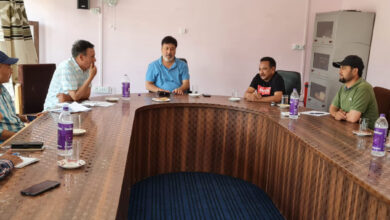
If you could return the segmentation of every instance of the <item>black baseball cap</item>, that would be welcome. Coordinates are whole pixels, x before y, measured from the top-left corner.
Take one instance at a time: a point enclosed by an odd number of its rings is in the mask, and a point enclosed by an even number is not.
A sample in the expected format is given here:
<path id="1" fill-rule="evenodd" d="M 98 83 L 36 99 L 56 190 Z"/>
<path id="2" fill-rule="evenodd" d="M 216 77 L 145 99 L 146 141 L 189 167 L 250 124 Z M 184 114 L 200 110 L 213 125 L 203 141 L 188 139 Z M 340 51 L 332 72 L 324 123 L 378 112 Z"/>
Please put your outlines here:
<path id="1" fill-rule="evenodd" d="M 362 70 L 364 69 L 364 65 L 362 60 L 359 56 L 355 55 L 350 55 L 346 57 L 345 57 L 343 61 L 337 62 L 333 62 L 333 66 L 337 68 L 340 68 L 340 66 L 351 66 L 353 68 L 359 68 L 357 69 Z"/>
<path id="2" fill-rule="evenodd" d="M 0 64 L 7 64 L 11 65 L 17 63 L 19 59 L 17 58 L 11 58 L 6 55 L 6 54 L 1 51 L 0 52 Z"/>

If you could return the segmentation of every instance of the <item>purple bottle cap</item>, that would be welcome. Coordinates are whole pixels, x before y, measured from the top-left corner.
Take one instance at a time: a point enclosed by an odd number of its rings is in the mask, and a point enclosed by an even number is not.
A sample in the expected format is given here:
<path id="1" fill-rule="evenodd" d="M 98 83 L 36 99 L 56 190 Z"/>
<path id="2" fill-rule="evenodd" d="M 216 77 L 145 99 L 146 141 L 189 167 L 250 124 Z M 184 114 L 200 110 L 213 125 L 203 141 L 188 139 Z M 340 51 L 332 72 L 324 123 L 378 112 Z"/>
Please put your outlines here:
<path id="1" fill-rule="evenodd" d="M 381 112 L 380 117 L 385 117 L 385 115 L 386 114 L 382 113 Z"/>
<path id="2" fill-rule="evenodd" d="M 64 111 L 69 111 L 69 106 L 68 105 L 64 105 L 63 108 Z"/>

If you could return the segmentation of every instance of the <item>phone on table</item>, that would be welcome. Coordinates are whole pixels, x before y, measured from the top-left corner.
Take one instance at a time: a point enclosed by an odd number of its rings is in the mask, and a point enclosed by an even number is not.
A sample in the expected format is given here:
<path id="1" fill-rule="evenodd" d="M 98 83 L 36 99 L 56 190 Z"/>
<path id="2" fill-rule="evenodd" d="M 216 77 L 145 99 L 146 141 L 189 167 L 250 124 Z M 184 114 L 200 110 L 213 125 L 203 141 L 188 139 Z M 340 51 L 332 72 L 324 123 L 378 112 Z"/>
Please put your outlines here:
<path id="1" fill-rule="evenodd" d="M 23 150 L 28 151 L 39 150 L 43 150 L 44 148 L 44 143 L 42 142 L 16 142 L 11 144 L 11 149 L 16 150 Z"/>
<path id="2" fill-rule="evenodd" d="M 161 91 L 156 92 L 158 93 L 158 97 L 170 97 L 170 93 L 169 92 Z"/>
<path id="3" fill-rule="evenodd" d="M 61 183 L 57 181 L 47 180 L 45 181 L 34 185 L 21 191 L 21 194 L 27 196 L 35 196 L 47 191 L 55 188 L 59 186 L 60 184 Z"/>
<path id="4" fill-rule="evenodd" d="M 38 117 L 35 115 L 27 115 L 27 118 L 29 122 L 31 122 Z"/>
<path id="5" fill-rule="evenodd" d="M 205 97 L 211 97 L 211 95 L 209 94 L 202 94 L 204 98 Z"/>

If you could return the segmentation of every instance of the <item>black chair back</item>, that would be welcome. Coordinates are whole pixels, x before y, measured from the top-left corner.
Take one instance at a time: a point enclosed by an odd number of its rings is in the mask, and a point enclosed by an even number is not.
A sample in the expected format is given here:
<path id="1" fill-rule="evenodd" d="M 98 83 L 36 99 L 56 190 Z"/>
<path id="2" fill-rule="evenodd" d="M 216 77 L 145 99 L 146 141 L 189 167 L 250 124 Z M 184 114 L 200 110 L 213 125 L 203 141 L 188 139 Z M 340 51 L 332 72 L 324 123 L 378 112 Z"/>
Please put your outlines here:
<path id="1" fill-rule="evenodd" d="M 21 86 L 21 100 L 22 110 L 21 114 L 26 114 L 37 113 L 43 111 L 44 104 L 45 100 L 52 77 L 56 68 L 56 64 L 22 64 L 18 65 L 19 69 L 18 73 Z"/>
<path id="2" fill-rule="evenodd" d="M 283 78 L 285 86 L 285 94 L 290 95 L 295 87 L 300 95 L 301 93 L 301 78 L 300 73 L 293 71 L 278 70 L 277 73 Z"/>

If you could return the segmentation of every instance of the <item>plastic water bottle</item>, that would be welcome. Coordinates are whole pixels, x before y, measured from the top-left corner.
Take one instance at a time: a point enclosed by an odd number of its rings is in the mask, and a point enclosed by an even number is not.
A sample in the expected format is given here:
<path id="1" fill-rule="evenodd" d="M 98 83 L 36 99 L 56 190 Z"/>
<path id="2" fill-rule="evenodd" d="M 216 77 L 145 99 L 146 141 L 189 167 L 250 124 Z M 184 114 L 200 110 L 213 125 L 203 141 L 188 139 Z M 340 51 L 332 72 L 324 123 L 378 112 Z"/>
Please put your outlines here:
<path id="1" fill-rule="evenodd" d="M 373 138 L 373 142 L 371 154 L 374 156 L 381 157 L 385 155 L 385 144 L 387 135 L 388 127 L 388 123 L 385 117 L 385 114 L 380 114 L 380 116 L 375 123 L 374 134 Z"/>
<path id="2" fill-rule="evenodd" d="M 129 78 L 127 74 L 124 74 L 122 84 L 122 99 L 125 100 L 130 100 L 130 82 Z"/>
<path id="3" fill-rule="evenodd" d="M 298 111 L 299 99 L 299 95 L 296 89 L 295 87 L 292 92 L 290 98 L 290 103 L 289 118 L 294 119 L 298 119 Z"/>
<path id="4" fill-rule="evenodd" d="M 58 121 L 58 155 L 64 156 L 68 156 L 72 154 L 72 150 L 73 132 L 73 123 L 70 112 L 69 111 L 69 107 L 68 105 L 64 105 Z"/>

